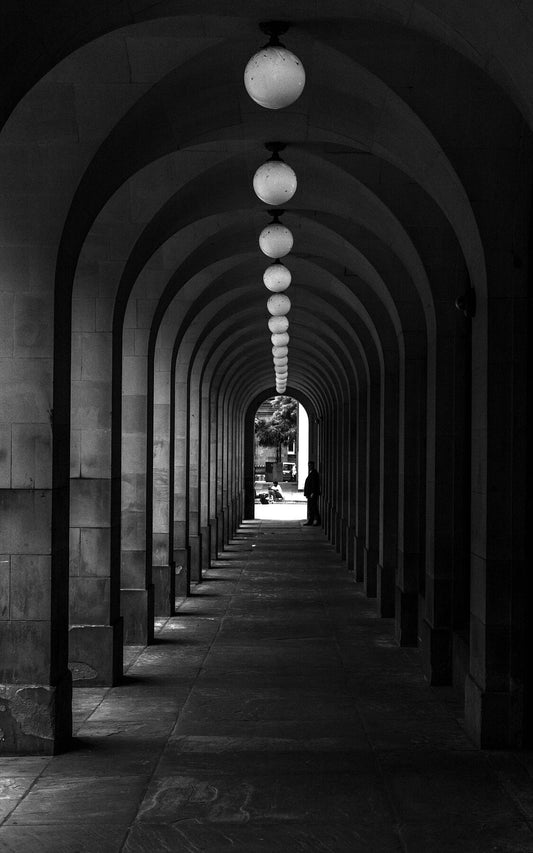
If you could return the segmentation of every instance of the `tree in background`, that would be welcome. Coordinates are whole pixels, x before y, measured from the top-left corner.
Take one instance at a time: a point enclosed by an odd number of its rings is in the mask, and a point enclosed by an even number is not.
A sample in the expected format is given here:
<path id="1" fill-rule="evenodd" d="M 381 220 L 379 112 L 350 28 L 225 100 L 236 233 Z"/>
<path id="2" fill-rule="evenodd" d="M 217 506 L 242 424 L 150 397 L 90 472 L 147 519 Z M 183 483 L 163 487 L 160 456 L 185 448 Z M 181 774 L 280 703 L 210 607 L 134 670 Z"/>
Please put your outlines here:
<path id="1" fill-rule="evenodd" d="M 297 427 L 297 402 L 290 397 L 278 396 L 267 401 L 273 409 L 273 415 L 269 418 L 255 418 L 255 439 L 261 447 L 276 447 L 276 462 L 281 461 L 283 445 L 295 442 Z"/>

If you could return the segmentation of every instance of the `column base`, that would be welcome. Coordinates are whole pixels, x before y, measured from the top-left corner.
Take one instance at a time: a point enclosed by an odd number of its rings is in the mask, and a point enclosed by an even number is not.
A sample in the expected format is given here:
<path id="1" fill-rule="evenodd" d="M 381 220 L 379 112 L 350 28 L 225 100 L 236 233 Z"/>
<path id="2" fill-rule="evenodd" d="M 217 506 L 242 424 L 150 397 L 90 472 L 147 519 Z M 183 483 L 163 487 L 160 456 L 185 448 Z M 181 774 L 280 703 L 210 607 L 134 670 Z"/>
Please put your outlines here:
<path id="1" fill-rule="evenodd" d="M 521 688 L 507 693 L 483 691 L 469 674 L 465 682 L 465 726 L 467 733 L 477 747 L 484 749 L 508 749 L 521 747 L 522 741 L 523 692 Z"/>
<path id="2" fill-rule="evenodd" d="M 464 693 L 466 679 L 469 674 L 470 660 L 470 648 L 468 634 L 457 631 L 452 632 L 452 670 L 453 686 Z"/>
<path id="3" fill-rule="evenodd" d="M 121 607 L 124 624 L 124 645 L 148 645 L 154 642 L 154 592 L 153 585 L 149 585 L 147 589 L 121 589 Z"/>
<path id="4" fill-rule="evenodd" d="M 363 579 L 365 592 L 368 598 L 375 598 L 377 594 L 377 574 L 378 554 L 376 550 L 366 548 L 366 545 L 363 549 L 363 569 L 364 575 Z"/>
<path id="5" fill-rule="evenodd" d="M 175 549 L 173 553 L 175 568 L 175 598 L 188 596 L 190 592 L 189 552 L 187 548 Z"/>
<path id="6" fill-rule="evenodd" d="M 335 513 L 334 520 L 335 549 L 340 556 L 342 552 L 342 531 L 343 521 L 337 513 Z"/>
<path id="7" fill-rule="evenodd" d="M 396 606 L 395 639 L 399 646 L 413 647 L 417 647 L 418 623 L 418 592 L 408 593 L 396 586 L 395 593 Z"/>
<path id="8" fill-rule="evenodd" d="M 224 539 L 225 523 L 224 516 L 224 512 L 222 509 L 217 516 L 216 522 L 217 524 L 216 541 L 217 555 L 224 550 L 224 545 L 226 544 L 226 540 Z"/>
<path id="9" fill-rule="evenodd" d="M 344 562 L 347 558 L 347 549 L 348 529 L 345 518 L 341 518 L 340 523 L 339 535 L 340 553 L 341 558 Z"/>
<path id="10" fill-rule="evenodd" d="M 329 530 L 329 538 L 332 545 L 335 546 L 335 549 L 338 553 L 338 546 L 337 548 L 338 538 L 338 519 L 335 511 L 332 507 L 329 509 L 328 516 L 329 520 L 328 524 Z"/>
<path id="11" fill-rule="evenodd" d="M 434 686 L 443 686 L 452 684 L 452 643 L 451 630 L 447 628 L 433 628 L 425 618 L 421 620 L 421 648 L 423 672 L 429 683 Z"/>
<path id="12" fill-rule="evenodd" d="M 344 532 L 346 552 L 345 557 L 348 571 L 354 571 L 355 565 L 355 540 L 353 528 L 351 526 L 347 526 Z"/>
<path id="13" fill-rule="evenodd" d="M 389 566 L 385 567 L 378 563 L 377 568 L 377 613 L 382 618 L 393 618 L 395 614 L 395 570 Z"/>
<path id="14" fill-rule="evenodd" d="M 363 583 L 365 576 L 365 549 L 363 540 L 356 536 L 354 536 L 354 580 L 358 583 Z"/>
<path id="15" fill-rule="evenodd" d="M 169 565 L 160 565 L 152 566 L 152 576 L 154 591 L 154 612 L 155 616 L 164 617 L 175 615 L 175 580 L 176 568 L 174 562 Z"/>
<path id="16" fill-rule="evenodd" d="M 72 680 L 75 687 L 103 686 L 116 686 L 120 681 L 123 674 L 123 621 L 120 617 L 113 625 L 72 625 L 69 630 L 69 668 L 72 674 Z"/>
<path id="17" fill-rule="evenodd" d="M 0 686 L 0 728 L 2 732 L 0 743 L 0 755 L 54 755 L 67 750 L 71 746 L 72 730 L 72 685 L 71 672 L 67 670 L 58 685 L 29 685 L 17 684 Z"/>
<path id="18" fill-rule="evenodd" d="M 218 546 L 217 542 L 218 528 L 218 523 L 216 519 L 211 519 L 210 524 L 210 532 L 211 530 L 210 539 L 210 560 L 217 560 Z"/>
<path id="19" fill-rule="evenodd" d="M 203 527 L 201 530 L 201 568 L 202 572 L 206 571 L 210 568 L 211 552 L 211 527 Z"/>
<path id="20" fill-rule="evenodd" d="M 191 582 L 198 583 L 202 582 L 201 559 L 201 537 L 198 535 L 191 535 L 189 539 L 190 567 L 190 572 Z"/>

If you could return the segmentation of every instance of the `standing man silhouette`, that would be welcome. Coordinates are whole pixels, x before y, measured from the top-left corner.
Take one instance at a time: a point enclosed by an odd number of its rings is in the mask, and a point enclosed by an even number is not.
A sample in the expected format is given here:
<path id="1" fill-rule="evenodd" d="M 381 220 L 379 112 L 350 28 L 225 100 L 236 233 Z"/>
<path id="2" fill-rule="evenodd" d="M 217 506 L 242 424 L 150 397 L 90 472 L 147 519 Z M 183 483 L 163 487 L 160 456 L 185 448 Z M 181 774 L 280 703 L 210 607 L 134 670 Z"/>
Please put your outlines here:
<path id="1" fill-rule="evenodd" d="M 320 493 L 320 477 L 318 471 L 316 470 L 314 461 L 308 461 L 309 472 L 304 484 L 304 495 L 307 499 L 307 521 L 303 526 L 317 526 L 321 524 L 321 520 L 318 505 L 318 500 Z"/>

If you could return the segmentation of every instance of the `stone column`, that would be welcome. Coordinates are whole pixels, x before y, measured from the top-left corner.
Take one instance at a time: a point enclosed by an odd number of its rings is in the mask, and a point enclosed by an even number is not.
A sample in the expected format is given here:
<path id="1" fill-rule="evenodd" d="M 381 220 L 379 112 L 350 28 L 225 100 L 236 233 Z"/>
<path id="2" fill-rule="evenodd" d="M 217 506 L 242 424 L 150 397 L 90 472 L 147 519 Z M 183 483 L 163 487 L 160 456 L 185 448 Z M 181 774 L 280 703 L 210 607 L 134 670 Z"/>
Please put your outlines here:
<path id="1" fill-rule="evenodd" d="M 199 523 L 202 540 L 201 557 L 201 571 L 209 570 L 211 557 L 211 528 L 209 522 L 209 514 L 210 496 L 209 492 L 210 482 L 209 476 L 210 464 L 210 416 L 209 395 L 202 381 L 200 397 L 200 439 L 199 462 L 199 487 L 200 491 L 199 504 Z"/>
<path id="2" fill-rule="evenodd" d="M 147 524 L 151 525 L 152 507 L 147 508 L 147 391 L 148 347 L 149 325 L 153 315 L 154 301 L 132 297 L 126 317 L 123 338 L 122 427 L 121 553 L 121 605 L 124 623 L 124 642 L 128 645 L 145 645 L 153 642 L 154 630 L 154 594 L 151 575 L 152 567 L 152 554 L 147 555 Z M 150 482 L 150 500 L 152 495 Z"/>
<path id="3" fill-rule="evenodd" d="M 425 351 L 425 336 L 421 333 L 403 333 L 404 352 L 403 367 L 400 372 L 399 464 L 398 517 L 398 563 L 396 579 L 396 608 L 395 634 L 398 644 L 406 646 L 416 646 L 418 633 L 418 611 L 419 577 L 423 565 L 425 506 L 425 431 L 426 409 L 426 358 L 416 358 L 417 352 Z"/>
<path id="4" fill-rule="evenodd" d="M 2 731 L 0 750 L 3 754 L 52 754 L 68 747 L 71 735 L 71 677 L 68 666 L 68 464 L 64 464 L 54 488 L 52 484 L 52 460 L 54 444 L 64 463 L 68 463 L 68 427 L 58 417 L 54 423 L 52 408 L 52 376 L 53 316 L 51 296 L 30 290 L 23 277 L 24 255 L 0 244 L 0 261 L 2 269 L 0 300 L 0 625 L 0 727 Z"/>
<path id="5" fill-rule="evenodd" d="M 527 298 L 506 298 L 501 291 L 506 291 L 507 279 L 502 275 L 499 296 L 479 302 L 473 328 L 472 497 L 470 659 L 465 694 L 465 721 L 468 733 L 480 748 L 516 748 L 522 744 L 524 684 L 528 677 L 530 624 L 530 600 L 524 597 L 532 587 L 527 578 L 532 569 L 525 561 L 531 522 L 527 516 L 527 469 L 528 445 L 526 393 L 527 385 L 526 343 L 529 332 Z"/>
<path id="6" fill-rule="evenodd" d="M 366 520 L 364 555 L 364 583 L 365 591 L 368 597 L 375 598 L 377 594 L 377 567 L 379 556 L 379 528 L 380 514 L 379 510 L 380 490 L 380 390 L 378 384 L 372 384 L 368 389 L 367 397 L 366 460 L 366 494 L 365 498 L 366 508 Z"/>
<path id="7" fill-rule="evenodd" d="M 367 506 L 366 500 L 367 490 L 367 435 L 369 414 L 367 410 L 367 385 L 365 380 L 359 382 L 357 402 L 358 406 L 357 414 L 356 441 L 355 454 L 356 452 L 355 517 L 354 564 L 356 582 L 363 582 L 365 575 L 365 550 L 366 540 Z"/>
<path id="8" fill-rule="evenodd" d="M 180 362 L 176 362 L 174 380 L 175 398 L 173 416 L 174 431 L 173 438 L 174 451 L 173 476 L 173 559 L 176 565 L 176 573 L 181 565 L 180 575 L 184 571 L 186 578 L 186 595 L 190 589 L 190 558 L 187 538 L 188 530 L 186 485 L 188 400 L 186 371 Z"/>
<path id="9" fill-rule="evenodd" d="M 188 461 L 188 483 L 187 487 L 188 509 L 188 539 L 190 551 L 191 580 L 195 582 L 202 582 L 202 546 L 199 519 L 199 483 L 200 461 L 200 437 L 201 433 L 200 412 L 200 402 L 199 391 L 193 374 L 189 369 L 189 408 L 187 457 Z"/>
<path id="10" fill-rule="evenodd" d="M 210 420 L 210 452 L 209 457 L 210 461 L 209 472 L 209 523 L 211 531 L 210 539 L 211 547 L 211 559 L 217 560 L 218 548 L 218 522 L 217 518 L 218 508 L 217 475 L 218 457 L 218 432 L 219 428 L 217 415 L 218 411 L 216 396 L 212 391 L 212 384 L 209 398 L 210 408 L 209 416 Z"/>
<path id="11" fill-rule="evenodd" d="M 175 563 L 171 552 L 170 531 L 169 500 L 170 460 L 171 455 L 170 438 L 170 372 L 169 368 L 171 352 L 158 347 L 155 352 L 154 368 L 153 417 L 153 484 L 152 577 L 154 589 L 154 616 L 172 616 L 175 612 L 176 582 Z"/>
<path id="12" fill-rule="evenodd" d="M 464 467 L 463 454 L 470 437 L 466 434 L 465 407 L 462 379 L 464 372 L 464 318 L 451 306 L 455 313 L 449 319 L 457 324 L 457 334 L 437 335 L 435 365 L 428 359 L 428 452 L 426 466 L 426 562 L 424 616 L 421 622 L 421 634 L 424 671 L 431 685 L 450 684 L 452 679 L 452 591 L 456 560 L 464 561 L 464 555 L 457 553 L 463 534 Z"/>
<path id="13" fill-rule="evenodd" d="M 380 481 L 379 562 L 377 568 L 377 602 L 378 614 L 383 617 L 393 617 L 395 604 L 395 580 L 397 560 L 398 496 L 398 377 L 394 364 L 397 360 L 397 353 L 385 352 L 385 374 L 381 389 L 381 426 Z"/>
<path id="14" fill-rule="evenodd" d="M 118 536 L 118 529 L 113 532 L 111 525 L 111 428 L 112 395 L 111 373 L 112 351 L 111 314 L 109 300 L 100 300 L 95 282 L 95 295 L 73 300 L 71 434 L 70 543 L 70 616 L 69 655 L 75 681 L 79 686 L 116 684 L 122 673 L 122 620 L 120 616 L 119 591 L 120 579 L 119 566 L 114 566 L 111 559 L 112 535 Z"/>

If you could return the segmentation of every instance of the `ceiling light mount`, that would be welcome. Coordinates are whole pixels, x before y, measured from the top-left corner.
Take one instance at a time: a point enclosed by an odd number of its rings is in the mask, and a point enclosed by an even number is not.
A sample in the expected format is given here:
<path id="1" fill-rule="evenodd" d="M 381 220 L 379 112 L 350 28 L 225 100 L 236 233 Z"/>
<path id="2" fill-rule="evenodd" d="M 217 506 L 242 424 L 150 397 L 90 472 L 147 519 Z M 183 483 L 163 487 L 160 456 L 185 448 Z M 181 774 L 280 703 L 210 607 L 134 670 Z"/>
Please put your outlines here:
<path id="1" fill-rule="evenodd" d="M 272 153 L 271 160 L 280 160 L 279 152 L 284 150 L 287 146 L 287 143 L 276 141 L 266 142 L 264 146 L 266 149 Z"/>
<path id="2" fill-rule="evenodd" d="M 269 46 L 283 46 L 279 40 L 279 37 L 285 34 L 291 26 L 291 23 L 286 21 L 273 20 L 259 23 L 259 28 L 265 35 L 269 37 Z"/>

